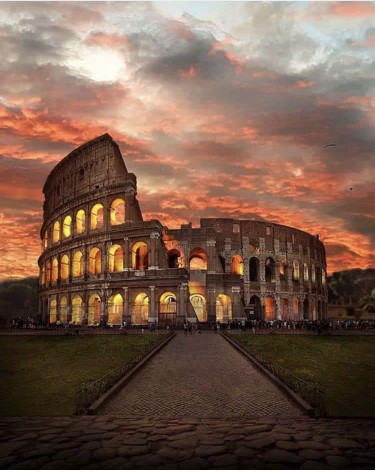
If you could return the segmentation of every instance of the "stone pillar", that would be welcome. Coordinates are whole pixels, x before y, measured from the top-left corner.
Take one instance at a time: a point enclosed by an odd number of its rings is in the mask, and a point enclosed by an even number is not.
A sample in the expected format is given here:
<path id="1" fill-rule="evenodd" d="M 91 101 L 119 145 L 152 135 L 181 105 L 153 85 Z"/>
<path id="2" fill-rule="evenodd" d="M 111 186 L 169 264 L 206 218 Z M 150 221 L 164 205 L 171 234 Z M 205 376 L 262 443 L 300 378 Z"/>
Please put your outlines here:
<path id="1" fill-rule="evenodd" d="M 84 246 L 83 250 L 84 264 L 84 275 L 86 276 L 88 275 L 89 261 L 89 248 L 88 246 Z"/>
<path id="2" fill-rule="evenodd" d="M 56 295 L 56 321 L 60 320 L 60 296 Z"/>
<path id="3" fill-rule="evenodd" d="M 108 249 L 111 245 L 113 243 L 109 242 L 108 243 L 104 243 L 100 245 L 101 257 L 101 274 L 106 274 L 107 270 L 107 257 Z"/>
<path id="4" fill-rule="evenodd" d="M 215 272 L 216 253 L 215 248 L 216 243 L 214 240 L 210 240 L 206 242 L 208 251 L 207 258 L 208 256 L 207 267 L 207 273 L 210 274 L 214 274 Z"/>
<path id="5" fill-rule="evenodd" d="M 100 293 L 101 302 L 100 317 L 100 323 L 101 325 L 105 324 L 107 320 L 106 311 L 106 304 L 107 300 L 106 299 L 104 290 L 101 290 Z"/>
<path id="6" fill-rule="evenodd" d="M 157 269 L 158 267 L 158 258 L 159 238 L 159 234 L 155 232 L 150 235 L 150 246 L 151 246 L 150 250 L 150 254 L 149 269 Z"/>
<path id="7" fill-rule="evenodd" d="M 82 325 L 87 325 L 87 312 L 86 307 L 87 303 L 86 300 L 83 300 L 82 306 L 82 310 L 81 317 Z"/>
<path id="8" fill-rule="evenodd" d="M 261 259 L 259 263 L 259 276 L 260 282 L 261 284 L 266 282 L 265 279 L 265 260 L 263 259 Z"/>
<path id="9" fill-rule="evenodd" d="M 177 324 L 181 324 L 185 322 L 187 319 L 187 306 L 188 288 L 188 284 L 186 283 L 181 283 L 179 287 L 179 294 L 178 307 L 177 320 Z"/>
<path id="10" fill-rule="evenodd" d="M 216 322 L 216 290 L 213 288 L 209 288 L 208 291 L 208 317 L 208 322 L 212 323 Z M 227 322 L 224 319 L 223 322 Z"/>
<path id="11" fill-rule="evenodd" d="M 123 318 L 123 322 L 126 322 L 126 324 L 128 327 L 131 323 L 131 316 L 129 304 L 129 288 L 125 286 L 123 287 L 124 293 L 124 299 Z"/>
<path id="12" fill-rule="evenodd" d="M 241 305 L 241 296 L 240 298 L 241 288 L 239 287 L 232 287 L 232 318 L 234 319 L 245 318 Z"/>
<path id="13" fill-rule="evenodd" d="M 72 312 L 71 301 L 71 297 L 69 294 L 67 298 L 68 298 L 67 313 L 67 323 L 69 324 L 72 320 Z"/>
<path id="14" fill-rule="evenodd" d="M 275 317 L 277 320 L 281 320 L 282 319 L 281 308 L 280 294 L 278 293 L 276 293 L 275 296 Z"/>
<path id="15" fill-rule="evenodd" d="M 128 269 L 132 267 L 131 266 L 130 242 L 128 237 L 125 237 L 124 240 L 124 271 L 127 272 L 130 270 Z"/>
<path id="16" fill-rule="evenodd" d="M 157 323 L 158 321 L 158 314 L 156 313 L 155 292 L 155 286 L 149 286 L 150 290 L 150 298 L 149 313 L 148 322 L 151 323 Z"/>

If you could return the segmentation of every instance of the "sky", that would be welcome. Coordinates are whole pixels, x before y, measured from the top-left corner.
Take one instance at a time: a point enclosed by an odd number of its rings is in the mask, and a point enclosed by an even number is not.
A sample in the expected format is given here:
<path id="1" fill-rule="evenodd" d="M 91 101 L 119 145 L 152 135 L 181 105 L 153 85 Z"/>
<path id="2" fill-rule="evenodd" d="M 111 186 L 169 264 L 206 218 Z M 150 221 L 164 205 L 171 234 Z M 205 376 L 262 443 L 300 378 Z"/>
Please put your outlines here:
<path id="1" fill-rule="evenodd" d="M 51 169 L 75 147 L 107 131 L 118 142 L 129 171 L 138 177 L 138 196 L 145 221 L 155 217 L 171 229 L 189 221 L 197 227 L 200 218 L 217 217 L 266 220 L 295 227 L 319 235 L 327 250 L 328 273 L 342 269 L 375 267 L 374 107 L 375 75 L 375 2 L 0 2 L 0 9 L 0 195 L 0 279 L 38 275 L 37 259 L 41 250 L 39 230 L 42 222 L 43 184 Z"/>

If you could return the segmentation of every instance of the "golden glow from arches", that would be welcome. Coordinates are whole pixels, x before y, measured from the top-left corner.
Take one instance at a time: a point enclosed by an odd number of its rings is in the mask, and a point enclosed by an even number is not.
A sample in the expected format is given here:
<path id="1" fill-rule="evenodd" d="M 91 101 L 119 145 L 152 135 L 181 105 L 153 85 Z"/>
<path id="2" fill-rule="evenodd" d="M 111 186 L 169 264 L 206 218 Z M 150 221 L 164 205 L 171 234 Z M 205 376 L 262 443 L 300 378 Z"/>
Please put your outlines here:
<path id="1" fill-rule="evenodd" d="M 207 320 L 206 301 L 204 296 L 200 294 L 194 294 L 190 296 L 190 300 L 193 307 L 196 315 L 199 321 L 202 322 L 206 322 Z"/>
<path id="2" fill-rule="evenodd" d="M 140 241 L 139 241 L 132 246 L 132 269 L 137 270 L 143 270 L 148 269 L 148 247 L 144 242 Z"/>
<path id="3" fill-rule="evenodd" d="M 267 321 L 274 320 L 275 318 L 275 303 L 273 298 L 271 297 L 266 297 L 265 300 L 265 320 Z"/>
<path id="4" fill-rule="evenodd" d="M 49 259 L 45 264 L 46 270 L 46 283 L 48 286 L 51 282 L 51 263 Z"/>
<path id="5" fill-rule="evenodd" d="M 85 230 L 86 222 L 86 218 L 85 211 L 82 209 L 81 209 L 77 211 L 76 216 L 76 233 L 78 234 L 82 234 Z"/>
<path id="6" fill-rule="evenodd" d="M 316 271 L 315 266 L 316 265 L 312 264 L 311 273 L 312 282 L 315 283 L 316 281 Z"/>
<path id="7" fill-rule="evenodd" d="M 61 277 L 62 280 L 67 280 L 69 277 L 69 257 L 66 253 L 61 259 L 60 277 Z"/>
<path id="8" fill-rule="evenodd" d="M 232 268 L 231 270 L 232 274 L 243 275 L 243 266 L 244 268 L 243 259 L 240 255 L 235 255 L 232 260 Z"/>
<path id="9" fill-rule="evenodd" d="M 54 244 L 58 242 L 59 242 L 60 238 L 60 225 L 59 221 L 55 221 L 53 227 L 53 242 Z"/>
<path id="10" fill-rule="evenodd" d="M 61 323 L 67 323 L 68 306 L 68 302 L 67 297 L 63 296 L 60 300 L 60 319 Z"/>
<path id="11" fill-rule="evenodd" d="M 135 299 L 134 304 L 132 311 L 132 325 L 144 325 L 148 323 L 149 309 L 149 299 L 146 293 L 142 292 L 137 295 Z"/>
<path id="12" fill-rule="evenodd" d="M 110 222 L 111 226 L 117 225 L 125 223 L 125 201 L 120 198 L 116 198 L 112 203 L 110 207 Z"/>
<path id="13" fill-rule="evenodd" d="M 102 228 L 104 225 L 104 209 L 102 204 L 98 203 L 93 206 L 91 210 L 90 225 L 90 229 L 93 230 Z"/>
<path id="14" fill-rule="evenodd" d="M 232 307 L 231 298 L 228 296 L 224 294 L 219 294 L 216 299 L 216 321 L 221 323 L 230 321 L 232 318 Z"/>
<path id="15" fill-rule="evenodd" d="M 298 298 L 294 298 L 293 301 L 293 316 L 295 320 L 298 320 L 299 318 L 299 302 Z"/>
<path id="16" fill-rule="evenodd" d="M 78 295 L 76 295 L 72 300 L 72 323 L 78 325 L 82 323 L 82 307 L 83 303 L 82 298 Z"/>
<path id="17" fill-rule="evenodd" d="M 58 278 L 58 259 L 56 258 L 54 258 L 52 262 L 52 271 L 51 280 L 52 282 L 56 282 Z"/>
<path id="18" fill-rule="evenodd" d="M 49 320 L 50 323 L 56 323 L 57 319 L 57 302 L 56 298 L 55 298 L 50 301 Z"/>
<path id="19" fill-rule="evenodd" d="M 63 226 L 62 230 L 64 238 L 67 238 L 71 236 L 72 219 L 73 218 L 69 215 L 65 217 L 63 221 Z"/>
<path id="20" fill-rule="evenodd" d="M 287 320 L 289 317 L 289 302 L 287 298 L 282 298 L 281 301 L 281 316 L 283 320 Z"/>
<path id="21" fill-rule="evenodd" d="M 78 277 L 83 275 L 84 271 L 84 264 L 83 255 L 81 251 L 76 251 L 74 254 L 73 258 L 72 271 L 72 276 L 74 277 Z"/>
<path id="22" fill-rule="evenodd" d="M 307 282 L 308 282 L 309 278 L 308 267 L 306 263 L 303 264 L 304 276 L 304 281 Z"/>
<path id="23" fill-rule="evenodd" d="M 121 246 L 117 244 L 111 246 L 108 252 L 108 271 L 111 272 L 118 272 L 123 271 L 123 258 L 124 254 L 123 250 Z"/>
<path id="24" fill-rule="evenodd" d="M 295 260 L 293 262 L 293 280 L 295 281 L 299 281 L 300 277 L 299 266 L 299 261 Z"/>
<path id="25" fill-rule="evenodd" d="M 46 281 L 46 273 L 45 264 L 42 264 L 40 271 L 40 285 L 43 286 L 45 285 Z"/>
<path id="26" fill-rule="evenodd" d="M 95 274 L 100 274 L 101 272 L 101 252 L 99 248 L 95 247 L 90 250 L 89 255 L 89 262 L 88 273 L 92 275 Z"/>
<path id="27" fill-rule="evenodd" d="M 48 245 L 48 234 L 47 229 L 44 233 L 43 240 L 43 248 L 46 249 L 47 249 Z"/>
<path id="28" fill-rule="evenodd" d="M 88 325 L 92 326 L 96 326 L 100 324 L 101 304 L 101 300 L 99 295 L 95 293 L 95 294 L 91 295 L 88 302 Z"/>
<path id="29" fill-rule="evenodd" d="M 190 253 L 189 262 L 189 266 L 190 270 L 207 270 L 207 255 L 205 251 L 201 248 L 197 247 L 199 248 L 194 248 Z"/>

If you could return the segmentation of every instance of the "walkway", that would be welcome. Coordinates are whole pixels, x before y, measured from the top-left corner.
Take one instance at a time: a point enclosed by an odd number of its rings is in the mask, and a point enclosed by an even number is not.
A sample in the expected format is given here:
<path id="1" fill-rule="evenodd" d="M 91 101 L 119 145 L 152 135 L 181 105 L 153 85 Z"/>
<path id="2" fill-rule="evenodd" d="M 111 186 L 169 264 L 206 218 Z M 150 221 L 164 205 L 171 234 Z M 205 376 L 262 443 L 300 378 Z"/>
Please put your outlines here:
<path id="1" fill-rule="evenodd" d="M 218 334 L 203 331 L 202 334 L 185 335 L 181 332 L 159 353 L 114 397 L 105 405 L 100 414 L 121 415 L 140 417 L 151 417 L 155 416 L 166 417 L 231 418 L 275 416 L 302 416 L 301 410 L 293 403 L 267 378 Z"/>

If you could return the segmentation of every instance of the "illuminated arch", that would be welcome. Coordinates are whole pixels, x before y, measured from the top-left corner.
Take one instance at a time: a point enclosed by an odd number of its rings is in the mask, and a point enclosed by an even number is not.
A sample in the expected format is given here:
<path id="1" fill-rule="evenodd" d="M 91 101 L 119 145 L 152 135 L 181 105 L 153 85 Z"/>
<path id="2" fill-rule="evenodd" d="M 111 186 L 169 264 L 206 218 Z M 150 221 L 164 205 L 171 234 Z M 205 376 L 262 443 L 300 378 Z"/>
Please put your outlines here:
<path id="1" fill-rule="evenodd" d="M 168 252 L 168 267 L 171 268 L 177 268 L 181 267 L 180 264 L 180 259 L 181 255 L 180 251 L 174 248 L 169 251 Z"/>
<path id="2" fill-rule="evenodd" d="M 189 266 L 190 270 L 207 270 L 207 255 L 205 251 L 201 248 L 198 247 L 191 250 L 189 260 Z"/>
<path id="3" fill-rule="evenodd" d="M 54 298 L 50 301 L 49 316 L 49 321 L 51 324 L 56 323 L 57 319 L 57 302 L 56 298 Z"/>
<path id="4" fill-rule="evenodd" d="M 294 298 L 293 301 L 293 314 L 294 320 L 298 320 L 299 318 L 299 300 L 298 298 Z"/>
<path id="5" fill-rule="evenodd" d="M 63 323 L 67 323 L 68 307 L 68 300 L 66 296 L 62 296 L 60 300 L 60 321 Z"/>
<path id="6" fill-rule="evenodd" d="M 143 270 L 148 269 L 148 246 L 143 241 L 139 241 L 132 246 L 132 269 L 137 270 Z"/>
<path id="7" fill-rule="evenodd" d="M 190 300 L 193 307 L 196 315 L 199 321 L 202 322 L 206 322 L 207 320 L 206 301 L 204 296 L 200 294 L 194 294 L 190 296 Z"/>
<path id="8" fill-rule="evenodd" d="M 265 262 L 265 278 L 266 282 L 275 282 L 275 263 L 273 258 L 267 258 Z"/>
<path id="9" fill-rule="evenodd" d="M 231 270 L 232 274 L 243 275 L 244 272 L 244 268 L 243 259 L 240 255 L 235 255 L 232 260 L 232 266 Z"/>
<path id="10" fill-rule="evenodd" d="M 55 257 L 52 261 L 52 269 L 51 280 L 52 282 L 56 282 L 58 278 L 58 259 L 56 258 Z"/>
<path id="11" fill-rule="evenodd" d="M 281 301 L 281 316 L 283 320 L 287 320 L 289 317 L 289 302 L 287 298 L 282 298 Z"/>
<path id="12" fill-rule="evenodd" d="M 69 277 L 69 257 L 66 253 L 61 259 L 60 277 L 61 277 L 62 280 L 67 280 Z"/>
<path id="13" fill-rule="evenodd" d="M 82 209 L 81 209 L 77 211 L 76 216 L 76 232 L 77 234 L 81 234 L 84 233 L 86 225 L 86 215 L 84 210 Z"/>
<path id="14" fill-rule="evenodd" d="M 40 271 L 40 285 L 43 286 L 46 284 L 46 271 L 45 264 L 42 264 Z"/>
<path id="15" fill-rule="evenodd" d="M 299 266 L 299 262 L 298 260 L 294 260 L 293 263 L 293 277 L 292 277 L 294 281 L 299 281 L 300 277 Z"/>
<path id="16" fill-rule="evenodd" d="M 44 233 L 43 240 L 43 248 L 46 249 L 47 249 L 48 245 L 48 233 L 47 229 Z"/>
<path id="17" fill-rule="evenodd" d="M 265 298 L 265 320 L 267 321 L 274 320 L 275 318 L 275 302 L 273 298 L 269 296 Z"/>
<path id="18" fill-rule="evenodd" d="M 280 261 L 280 269 L 279 267 L 280 279 L 282 281 L 286 281 L 288 277 L 287 270 L 288 272 L 288 265 L 286 260 L 284 259 Z"/>
<path id="19" fill-rule="evenodd" d="M 99 248 L 95 247 L 90 250 L 89 255 L 89 260 L 88 273 L 92 275 L 95 274 L 100 274 L 101 272 L 101 252 Z"/>
<path id="20" fill-rule="evenodd" d="M 53 242 L 54 244 L 60 241 L 60 223 L 59 221 L 55 221 L 53 227 Z"/>
<path id="21" fill-rule="evenodd" d="M 78 277 L 83 275 L 84 273 L 84 262 L 83 255 L 81 251 L 76 251 L 74 254 L 73 258 L 72 269 L 72 276 L 74 277 Z"/>
<path id="22" fill-rule="evenodd" d="M 304 281 L 307 282 L 309 281 L 309 278 L 308 267 L 306 263 L 303 264 L 304 277 Z"/>
<path id="23" fill-rule="evenodd" d="M 258 282 L 259 280 L 259 259 L 255 257 L 251 257 L 249 263 L 249 275 L 250 281 L 254 282 Z"/>
<path id="24" fill-rule="evenodd" d="M 88 302 L 88 325 L 92 326 L 96 326 L 100 324 L 101 306 L 101 299 L 99 295 L 95 293 L 95 294 L 91 295 Z"/>
<path id="25" fill-rule="evenodd" d="M 311 305 L 311 312 L 312 318 L 313 320 L 317 320 L 316 303 L 316 301 L 314 300 L 312 300 Z"/>
<path id="26" fill-rule="evenodd" d="M 93 230 L 99 229 L 103 227 L 104 225 L 104 209 L 102 204 L 98 203 L 92 207 L 90 217 L 90 229 Z"/>
<path id="27" fill-rule="evenodd" d="M 228 296 L 223 294 L 219 294 L 216 299 L 216 321 L 221 322 L 219 323 L 230 321 L 232 318 L 232 307 L 231 298 Z"/>
<path id="28" fill-rule="evenodd" d="M 313 263 L 311 269 L 311 274 L 312 282 L 315 283 L 316 281 L 316 271 L 315 266 Z"/>
<path id="29" fill-rule="evenodd" d="M 166 292 L 161 295 L 159 302 L 159 322 L 169 324 L 175 323 L 175 317 L 177 313 L 177 304 L 176 295 L 172 292 Z"/>
<path id="30" fill-rule="evenodd" d="M 325 286 L 326 284 L 326 273 L 324 269 L 322 269 L 322 285 Z"/>
<path id="31" fill-rule="evenodd" d="M 134 301 L 134 304 L 132 308 L 132 312 L 131 317 L 133 325 L 144 325 L 148 323 L 149 309 L 149 299 L 146 293 L 141 292 L 137 295 Z"/>
<path id="32" fill-rule="evenodd" d="M 63 225 L 62 230 L 64 238 L 67 238 L 71 236 L 72 221 L 72 217 L 69 215 L 65 217 L 63 221 Z"/>
<path id="33" fill-rule="evenodd" d="M 46 270 L 46 283 L 48 286 L 51 282 L 51 263 L 49 259 L 45 264 Z"/>
<path id="34" fill-rule="evenodd" d="M 123 250 L 121 246 L 117 244 L 111 246 L 108 252 L 108 271 L 111 272 L 118 272 L 123 271 L 123 258 L 124 254 Z"/>
<path id="35" fill-rule="evenodd" d="M 77 295 L 73 297 L 72 302 L 72 322 L 74 325 L 78 325 L 82 324 L 82 310 L 83 302 L 81 296 Z"/>
<path id="36" fill-rule="evenodd" d="M 120 198 L 116 198 L 112 203 L 110 207 L 110 225 L 112 226 L 121 224 L 125 223 L 125 201 Z"/>

